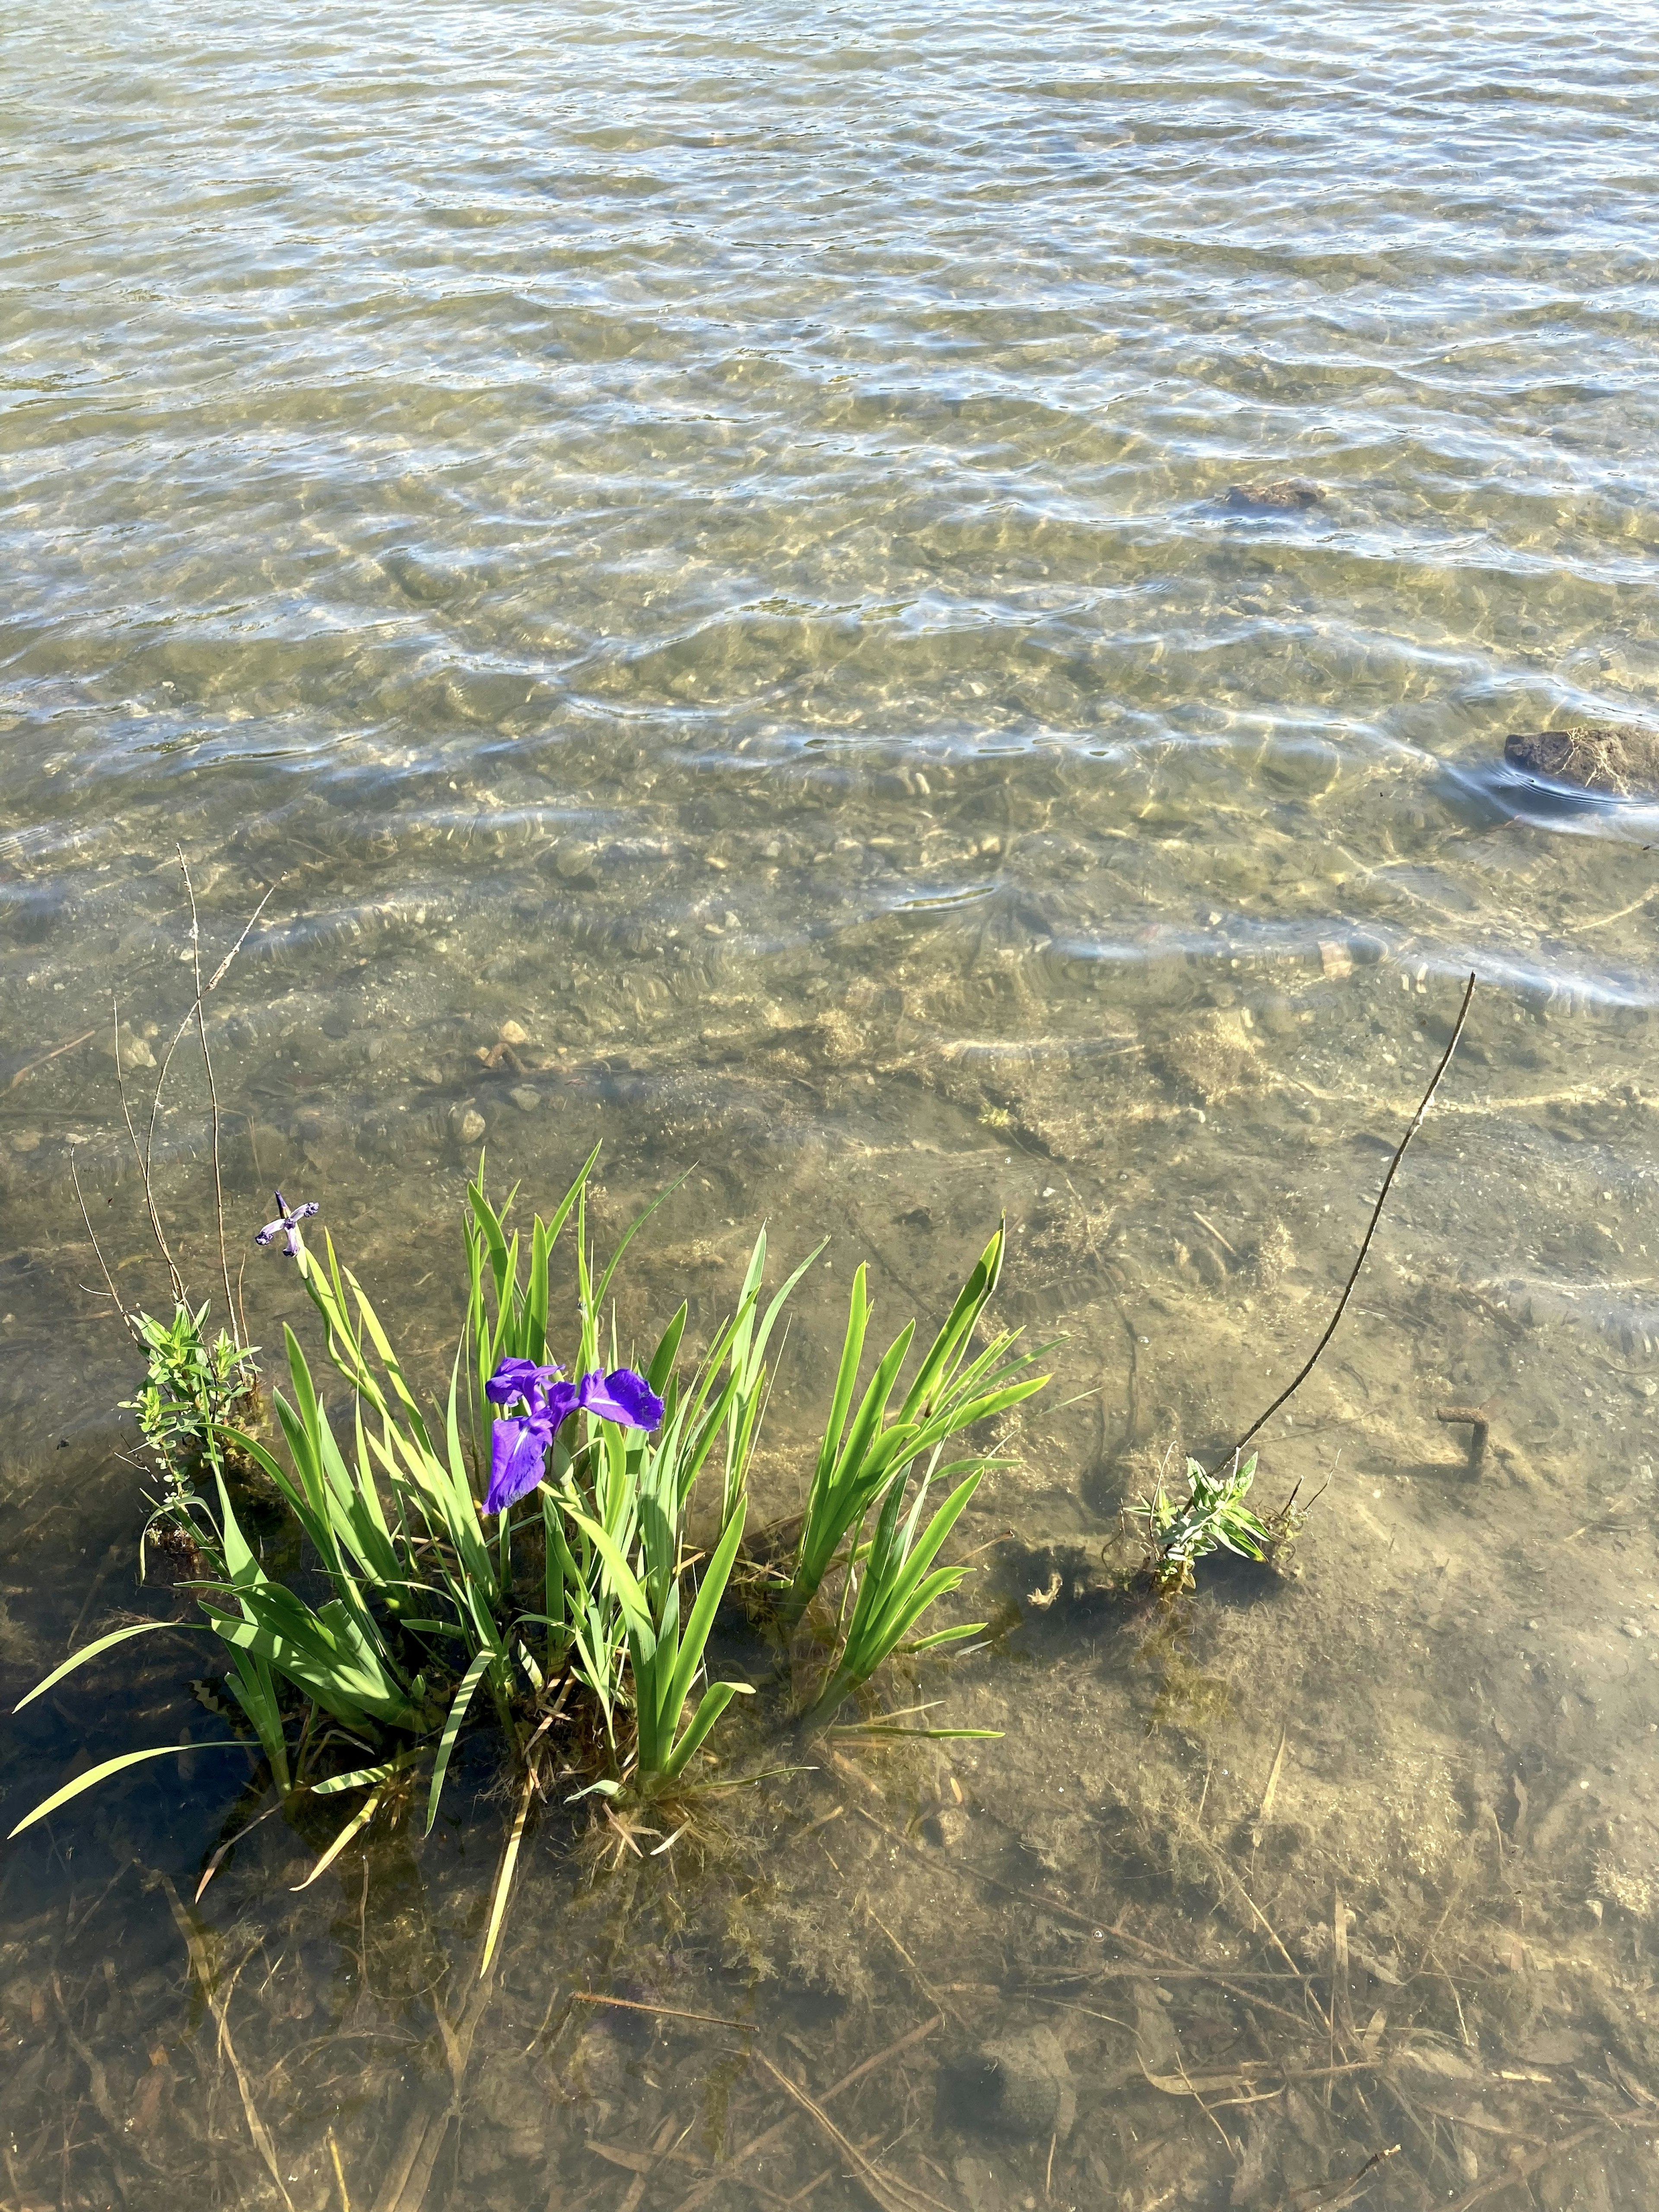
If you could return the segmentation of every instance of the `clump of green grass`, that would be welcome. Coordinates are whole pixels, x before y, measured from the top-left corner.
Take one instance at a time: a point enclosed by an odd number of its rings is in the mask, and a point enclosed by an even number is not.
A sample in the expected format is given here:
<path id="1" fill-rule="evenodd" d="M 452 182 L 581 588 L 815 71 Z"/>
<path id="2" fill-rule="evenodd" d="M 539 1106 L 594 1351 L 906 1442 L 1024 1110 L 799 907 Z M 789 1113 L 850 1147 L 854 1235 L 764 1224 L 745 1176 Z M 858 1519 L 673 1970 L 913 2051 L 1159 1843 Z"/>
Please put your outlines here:
<path id="1" fill-rule="evenodd" d="M 963 1434 L 1031 1397 L 1048 1378 L 1031 1372 L 1037 1354 L 1018 1350 L 1018 1332 L 1003 1331 L 976 1350 L 974 1334 L 999 1285 L 1006 1247 L 1006 1227 L 998 1227 L 896 1406 L 893 1402 L 916 1325 L 908 1322 L 885 1350 L 854 1411 L 859 1371 L 870 1318 L 866 1268 L 857 1270 L 830 1413 L 812 1478 L 793 1573 L 779 1595 L 778 1614 L 787 1629 L 799 1624 L 834 1565 L 845 1571 L 834 1657 L 804 1717 L 824 1720 L 892 1654 L 931 1604 L 961 1583 L 963 1568 L 928 1570 L 994 1459 L 976 1449 L 946 1457 Z M 924 1529 L 919 1527 L 931 1486 L 959 1478 Z M 932 1648 L 979 1632 L 981 1623 L 938 1632 L 908 1649 Z M 873 1514 L 874 1528 L 867 1541 L 862 1534 Z"/>

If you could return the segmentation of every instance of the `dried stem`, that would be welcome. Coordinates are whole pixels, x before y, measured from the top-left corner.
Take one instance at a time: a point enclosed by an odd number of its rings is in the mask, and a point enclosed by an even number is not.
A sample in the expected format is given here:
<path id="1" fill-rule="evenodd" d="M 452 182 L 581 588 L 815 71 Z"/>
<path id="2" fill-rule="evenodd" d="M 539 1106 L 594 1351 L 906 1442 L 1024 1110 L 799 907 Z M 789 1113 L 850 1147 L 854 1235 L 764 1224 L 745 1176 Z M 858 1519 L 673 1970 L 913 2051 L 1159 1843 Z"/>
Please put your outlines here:
<path id="1" fill-rule="evenodd" d="M 97 1033 L 94 1027 L 27 1062 L 15 1072 L 6 1087 L 8 1091 L 14 1090 L 31 1073 L 85 1042 Z"/>
<path id="2" fill-rule="evenodd" d="M 240 1333 L 228 1271 L 221 1153 L 221 1123 L 219 1103 L 204 1019 L 199 921 L 192 881 L 181 844 L 176 848 L 191 912 L 191 944 L 195 993 L 194 1011 L 210 1097 L 211 1127 L 211 1152 L 214 1179 L 216 1232 L 227 1317 L 230 1328 Z"/>
<path id="3" fill-rule="evenodd" d="M 209 1089 L 212 1123 L 211 1145 L 218 1244 L 228 1326 L 239 1336 L 238 1354 L 246 1352 L 246 1323 L 240 1321 L 228 1274 L 221 1155 L 221 1113 L 204 1020 L 204 1001 L 222 981 L 283 878 L 261 898 L 231 948 L 204 985 L 202 978 L 198 915 L 192 883 L 181 846 L 177 850 L 191 912 L 191 943 L 195 994 L 163 1055 L 154 1092 L 145 1142 L 140 1147 L 122 1086 L 123 1109 L 141 1176 L 152 1230 L 169 1269 L 177 1302 L 185 1303 L 186 1289 L 163 1234 L 154 1194 L 153 1150 L 165 1085 L 174 1053 L 193 1023 L 198 1030 Z M 118 1085 L 121 1079 L 118 1009 L 116 1042 Z"/>
<path id="4" fill-rule="evenodd" d="M 78 1179 L 78 1172 L 73 1150 L 70 1155 L 71 1182 L 88 1234 L 117 1313 L 120 1316 L 135 1341 L 142 1345 L 143 1340 L 125 1307 L 91 1223 Z"/>
<path id="5" fill-rule="evenodd" d="M 1334 1335 L 1350 1300 L 1380 1220 L 1392 1184 L 1410 1142 L 1421 1126 L 1456 1048 L 1472 1002 L 1476 977 L 1471 971 L 1453 1030 L 1431 1082 L 1390 1162 L 1357 1257 L 1334 1313 L 1310 1357 L 1289 1385 L 1220 1457 L 1219 1464 L 1234 1459 L 1307 1379 Z"/>
<path id="6" fill-rule="evenodd" d="M 169 1273 L 176 1304 L 185 1303 L 185 1284 L 165 1237 L 155 1204 L 150 1172 L 148 1147 L 140 1146 L 125 1091 L 122 1064 L 118 1000 L 112 998 L 113 1039 L 118 1091 L 141 1179 L 147 1212 L 153 1232 Z M 161 1085 L 165 1079 L 166 1060 L 157 1085 L 156 1102 L 159 1105 Z M 152 1107 L 150 1137 L 153 1143 L 155 1107 Z"/>
<path id="7" fill-rule="evenodd" d="M 735 2177 L 741 2167 L 787 2137 L 790 2126 L 787 2121 L 775 2124 L 732 2153 L 718 2176 L 700 2182 L 676 2209 L 676 2212 L 696 2212 L 721 2182 Z M 883 2051 L 863 2061 L 823 2094 L 818 2102 L 825 2106 L 868 2074 L 885 2065 L 922 2040 L 942 2025 L 943 2015 L 937 2014 L 917 2027 L 910 2030 Z"/>
<path id="8" fill-rule="evenodd" d="M 883 2212 L 947 2212 L 939 2200 L 896 2175 L 884 2174 L 838 2129 L 817 2101 L 774 2063 L 763 2051 L 753 2054 L 759 2064 L 816 2124 L 833 2146 L 852 2164 L 854 2177 Z"/>

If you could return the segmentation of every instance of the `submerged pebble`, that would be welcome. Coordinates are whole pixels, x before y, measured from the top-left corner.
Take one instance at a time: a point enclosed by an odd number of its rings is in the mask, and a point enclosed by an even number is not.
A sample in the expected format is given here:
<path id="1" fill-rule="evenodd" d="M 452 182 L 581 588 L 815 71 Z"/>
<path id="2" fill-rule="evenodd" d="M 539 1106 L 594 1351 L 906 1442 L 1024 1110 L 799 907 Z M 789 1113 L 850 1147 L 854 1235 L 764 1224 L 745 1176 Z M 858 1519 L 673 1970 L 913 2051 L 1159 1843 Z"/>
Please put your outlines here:
<path id="1" fill-rule="evenodd" d="M 597 857 L 597 848 L 591 844 L 580 842 L 568 842 L 556 847 L 550 856 L 551 866 L 562 880 L 571 882 L 583 882 L 592 874 Z"/>
<path id="2" fill-rule="evenodd" d="M 155 1068 L 156 1063 L 149 1042 L 124 1022 L 120 1026 L 118 1037 L 113 1035 L 103 1037 L 98 1048 L 106 1057 L 116 1060 L 122 1073 Z"/>

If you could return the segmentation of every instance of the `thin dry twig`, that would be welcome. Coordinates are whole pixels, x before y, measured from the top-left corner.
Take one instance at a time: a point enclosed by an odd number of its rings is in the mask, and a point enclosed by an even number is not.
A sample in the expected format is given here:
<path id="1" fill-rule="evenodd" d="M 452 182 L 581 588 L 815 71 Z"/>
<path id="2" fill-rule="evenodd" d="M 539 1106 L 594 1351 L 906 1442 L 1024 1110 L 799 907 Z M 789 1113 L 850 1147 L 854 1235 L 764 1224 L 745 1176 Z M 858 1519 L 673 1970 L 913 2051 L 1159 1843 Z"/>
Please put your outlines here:
<path id="1" fill-rule="evenodd" d="M 642 2197 L 650 2172 L 654 2170 L 655 2160 L 668 2150 L 676 2130 L 676 2121 L 672 2112 L 665 2120 L 659 2130 L 652 2146 L 653 2158 L 651 2166 L 635 2172 L 619 2209 L 619 2212 L 635 2212 Z"/>
<path id="2" fill-rule="evenodd" d="M 1390 1162 L 1353 1266 L 1329 1322 L 1306 1364 L 1262 1414 L 1241 1434 L 1220 1457 L 1219 1465 L 1236 1459 L 1243 1448 L 1294 1395 L 1313 1370 L 1334 1335 L 1350 1300 L 1379 1223 L 1395 1177 L 1410 1143 L 1419 1129 L 1456 1048 L 1472 1002 L 1476 979 L 1473 970 L 1469 975 L 1462 1005 L 1448 1042 L 1427 1089 Z"/>
<path id="3" fill-rule="evenodd" d="M 73 1150 L 70 1154 L 70 1178 L 82 1219 L 117 1313 L 121 1318 L 136 1342 L 143 1343 L 136 1326 L 124 1305 L 90 1219 L 78 1178 L 78 1171 Z"/>
<path id="4" fill-rule="evenodd" d="M 31 1060 L 15 1071 L 6 1085 L 8 1092 L 14 1090 L 31 1073 L 88 1041 L 97 1033 L 94 1026 L 66 1042 L 58 1046 Z"/>
<path id="5" fill-rule="evenodd" d="M 1314 1991 L 1310 1983 L 1251 1896 L 1242 1879 L 1224 1860 L 1220 1867 L 1231 1878 L 1253 1915 L 1302 1987 L 1308 2002 L 1311 2004 L 1321 2026 L 1326 2028 L 1332 2042 L 1332 2063 L 1335 2058 L 1335 2032 L 1333 2015 L 1328 2015 Z"/>
<path id="6" fill-rule="evenodd" d="M 161 1231 L 152 1183 L 153 1149 L 167 1077 L 176 1049 L 194 1023 L 198 1029 L 208 1079 L 212 1116 L 212 1147 L 218 1234 L 228 1320 L 235 1328 L 235 1310 L 231 1295 L 225 1239 L 222 1170 L 220 1157 L 220 1111 L 204 1023 L 204 1000 L 219 987 L 283 878 L 269 888 L 204 987 L 201 975 L 199 927 L 194 890 L 181 846 L 177 848 L 191 912 L 191 945 L 195 994 L 163 1055 L 152 1099 L 145 1143 L 141 1151 L 129 1114 L 126 1118 L 140 1171 L 152 1228 L 173 1276 L 176 1298 L 184 1301 L 185 1287 Z M 121 1077 L 118 1017 L 115 1040 L 118 1084 Z M 122 1087 L 124 1115 L 127 1105 Z"/>
<path id="7" fill-rule="evenodd" d="M 878 1829 L 890 1843 L 913 1851 L 928 1864 L 951 1871 L 963 1879 L 976 1881 L 1006 1895 L 1016 1897 L 1074 1925 L 1091 1928 L 1090 1917 L 1060 1900 L 1006 1882 L 968 1863 L 926 1848 L 891 1828 L 862 1807 L 852 1804 L 851 1809 Z M 1200 1978 L 1224 1990 L 1256 2008 L 1280 2017 L 1305 2034 L 1310 2026 L 1306 2020 L 1222 1975 L 1203 1969 L 1194 1969 L 1166 1950 L 1114 1925 L 1109 1931 L 1114 1940 L 1147 1959 L 1180 1970 L 1183 1978 Z M 1297 1970 L 1297 1980 L 1305 1984 L 1305 1978 Z"/>
<path id="8" fill-rule="evenodd" d="M 228 1990 L 222 1998 L 209 1998 L 217 2021 L 220 2048 L 229 2063 L 236 2081 L 250 2135 L 286 2208 L 294 2212 L 293 2203 L 283 2179 L 276 2147 L 258 2111 L 247 2072 L 231 2040 L 228 2027 Z"/>
<path id="9" fill-rule="evenodd" d="M 820 2105 L 761 2051 L 755 2054 L 760 2064 L 800 2107 L 811 2117 L 835 2147 L 852 2163 L 855 2175 L 865 2191 L 884 2212 L 951 2212 L 939 2200 L 899 2178 L 882 2173 L 835 2124 Z"/>
<path id="10" fill-rule="evenodd" d="M 746 2024 L 722 2016 L 672 2008 L 600 1993 L 572 1991 L 572 2002 L 634 2010 L 656 2016 L 720 2026 L 737 2033 L 751 2034 L 757 2032 L 754 2024 Z"/>
<path id="11" fill-rule="evenodd" d="M 405 2125 L 374 2203 L 373 2212 L 421 2212 L 452 2121 L 461 2111 L 465 2074 L 477 2030 L 494 1990 L 494 1967 L 482 1967 L 459 2018 L 452 2021 L 441 2000 L 434 1996 L 433 2007 L 451 2074 L 451 2095 L 441 2107 L 418 2106 Z"/>
<path id="12" fill-rule="evenodd" d="M 1177 2062 L 1181 2074 L 1200 2110 L 1218 2134 L 1230 2156 L 1237 2161 L 1239 2154 L 1237 2148 L 1197 2088 L 1192 2085 L 1190 2078 L 1177 2053 Z"/>
<path id="13" fill-rule="evenodd" d="M 1524 2160 L 1518 2160 L 1479 2183 L 1446 2208 L 1446 2212 L 1472 2212 L 1472 2208 L 1504 2189 L 1523 2183 L 1548 2163 L 1586 2142 L 1602 2131 L 1602 2124 L 1597 2124 L 1540 2149 Z M 1330 2206 L 1322 2209 L 1322 2212 L 1338 2212 L 1338 2207 L 1347 2201 L 1344 2197 Z"/>
<path id="14" fill-rule="evenodd" d="M 1287 1725 L 1282 1723 L 1280 1736 L 1266 1787 L 1250 1833 L 1252 1851 L 1259 1847 L 1261 1832 L 1273 1811 L 1286 1750 L 1288 1733 Z"/>
<path id="15" fill-rule="evenodd" d="M 631 2172 L 648 2175 L 663 2161 L 688 2166 L 701 2173 L 714 2171 L 709 2160 L 678 2144 L 671 2144 L 665 2148 L 639 2151 L 616 2145 L 606 2144 L 589 2136 L 583 2147 L 588 2153 Z"/>
<path id="16" fill-rule="evenodd" d="M 1335 2185 L 1339 2191 L 1337 2197 L 1321 2206 L 1309 2208 L 1309 2212 L 1337 2212 L 1352 2201 L 1359 2186 L 1377 2167 L 1399 2153 L 1401 2146 L 1396 2143 L 1372 2154 L 1358 2171 L 1345 2180 Z M 1306 2197 L 1318 2196 L 1320 2190 L 1332 2185 L 1318 2185 L 1314 2189 L 1294 2191 L 1287 2202 L 1287 2209 L 1299 2206 Z"/>
<path id="17" fill-rule="evenodd" d="M 294 2212 L 293 2203 L 283 2181 L 275 2145 L 258 2112 L 249 2078 L 230 2037 L 228 2024 L 228 1996 L 236 1976 L 224 1991 L 220 1990 L 202 1934 L 179 1899 L 175 1887 L 164 1871 L 158 1870 L 147 1878 L 150 1886 L 161 1887 L 186 1948 L 192 1971 L 217 2027 L 220 2057 L 228 2060 L 236 2081 L 249 2133 L 288 2212 Z"/>
<path id="18" fill-rule="evenodd" d="M 155 1240 L 168 1271 L 176 1303 L 185 1303 L 185 1285 L 163 1231 L 155 1199 L 146 1148 L 140 1146 L 126 1093 L 122 1064 L 118 998 L 112 996 L 113 1047 L 118 1093 L 136 1161 L 138 1165 L 147 1212 Z M 156 1103 L 167 1073 L 165 1060 L 157 1084 Z M 153 1104 L 150 1134 L 153 1142 L 155 1109 Z"/>
<path id="19" fill-rule="evenodd" d="M 341 2201 L 342 2212 L 351 2212 L 351 2206 L 340 2152 L 333 2130 L 329 2129 L 326 2138 L 333 2166 Z"/>
<path id="20" fill-rule="evenodd" d="M 219 1100 L 204 1018 L 199 919 L 193 884 L 181 844 L 176 848 L 191 914 L 190 940 L 195 988 L 194 1010 L 210 1097 L 211 1129 L 211 1152 L 214 1179 L 216 1231 L 227 1318 L 231 1327 L 237 1326 L 228 1269 L 221 1152 L 221 1121 Z"/>
<path id="21" fill-rule="evenodd" d="M 696 2212 L 720 2183 L 734 2175 L 744 2164 L 781 2141 L 788 2132 L 789 2121 L 777 2122 L 737 2150 L 715 2176 L 699 2183 L 681 2203 L 676 2212 Z M 818 2101 L 822 2106 L 830 2104 L 872 2071 L 886 2064 L 927 2037 L 943 2024 L 943 2014 L 936 2014 L 857 2066 L 832 2086 Z"/>
<path id="22" fill-rule="evenodd" d="M 865 1908 L 869 1918 L 880 1931 L 908 1971 L 920 1993 L 927 2002 L 961 2017 L 959 2008 L 949 2003 L 930 1985 L 917 1963 L 899 1939 L 866 1901 Z"/>

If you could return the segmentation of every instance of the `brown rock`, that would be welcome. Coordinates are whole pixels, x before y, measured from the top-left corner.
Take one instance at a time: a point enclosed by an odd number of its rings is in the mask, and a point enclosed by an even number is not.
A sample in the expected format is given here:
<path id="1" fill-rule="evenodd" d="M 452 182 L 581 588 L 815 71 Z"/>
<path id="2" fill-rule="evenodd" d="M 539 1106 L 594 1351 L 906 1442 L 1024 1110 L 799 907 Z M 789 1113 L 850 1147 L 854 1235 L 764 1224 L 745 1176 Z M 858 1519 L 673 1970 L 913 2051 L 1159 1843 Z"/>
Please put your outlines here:
<path id="1" fill-rule="evenodd" d="M 921 1832 L 925 1839 L 937 1848 L 957 1849 L 968 1839 L 971 1832 L 971 1818 L 962 1807 L 950 1805 L 939 1807 L 921 1821 Z"/>
<path id="2" fill-rule="evenodd" d="M 1505 738 L 1504 757 L 1508 764 L 1528 775 L 1615 798 L 1659 797 L 1659 730 L 1632 725 L 1590 723 L 1536 732 L 1513 732 Z"/>
<path id="3" fill-rule="evenodd" d="M 1322 502 L 1327 495 L 1322 487 L 1306 477 L 1289 477 L 1230 486 L 1221 503 L 1236 510 L 1299 511 Z"/>

